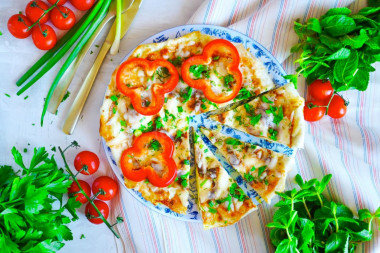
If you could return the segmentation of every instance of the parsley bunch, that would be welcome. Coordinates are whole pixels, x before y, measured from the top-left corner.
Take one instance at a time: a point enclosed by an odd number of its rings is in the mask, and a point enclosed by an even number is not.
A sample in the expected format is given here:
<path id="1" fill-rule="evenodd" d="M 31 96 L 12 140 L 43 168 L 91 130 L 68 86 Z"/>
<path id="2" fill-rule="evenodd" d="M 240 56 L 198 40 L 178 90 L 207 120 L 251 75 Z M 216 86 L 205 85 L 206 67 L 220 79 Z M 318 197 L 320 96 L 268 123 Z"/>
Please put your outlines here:
<path id="1" fill-rule="evenodd" d="M 15 162 L 20 167 L 16 173 L 11 166 L 0 166 L 0 246 L 1 252 L 55 252 L 64 246 L 64 241 L 73 240 L 72 233 L 66 224 L 70 223 L 71 219 L 62 213 L 67 209 L 73 217 L 72 220 L 78 219 L 75 209 L 82 205 L 73 198 L 68 199 L 66 203 L 62 200 L 72 182 L 67 174 L 64 174 L 63 170 L 58 167 L 53 155 L 49 158 L 48 154 L 44 148 L 34 149 L 34 154 L 29 166 L 25 166 L 21 153 L 16 148 L 12 148 L 12 152 Z"/>
<path id="2" fill-rule="evenodd" d="M 301 51 L 300 58 L 294 62 L 299 64 L 296 75 L 290 75 L 284 77 L 289 79 L 296 85 L 297 81 L 297 77 L 300 73 L 307 79 L 307 83 L 311 83 L 317 79 L 329 79 L 335 91 L 343 91 L 351 89 L 356 89 L 362 91 L 366 90 L 369 82 L 369 73 L 375 71 L 373 64 L 380 60 L 380 8 L 377 0 L 377 7 L 367 7 L 362 9 L 356 14 L 351 14 L 351 10 L 347 8 L 335 8 L 331 9 L 319 19 L 311 18 L 304 24 L 295 21 L 294 29 L 301 41 L 291 49 L 292 53 Z"/>
<path id="3" fill-rule="evenodd" d="M 368 209 L 361 209 L 358 213 L 360 218 L 355 218 L 349 208 L 342 204 L 327 200 L 322 194 L 331 178 L 330 173 L 320 181 L 313 179 L 304 182 L 299 174 L 296 177 L 296 182 L 300 186 L 300 190 L 294 189 L 278 194 L 282 199 L 275 206 L 280 208 L 274 213 L 273 220 L 275 221 L 266 225 L 274 229 L 270 231 L 270 237 L 273 244 L 276 248 L 276 252 L 353 252 L 357 245 L 362 242 L 371 240 L 373 234 L 372 229 L 372 222 L 376 217 L 380 218 L 380 209 L 379 207 L 373 215 Z"/>

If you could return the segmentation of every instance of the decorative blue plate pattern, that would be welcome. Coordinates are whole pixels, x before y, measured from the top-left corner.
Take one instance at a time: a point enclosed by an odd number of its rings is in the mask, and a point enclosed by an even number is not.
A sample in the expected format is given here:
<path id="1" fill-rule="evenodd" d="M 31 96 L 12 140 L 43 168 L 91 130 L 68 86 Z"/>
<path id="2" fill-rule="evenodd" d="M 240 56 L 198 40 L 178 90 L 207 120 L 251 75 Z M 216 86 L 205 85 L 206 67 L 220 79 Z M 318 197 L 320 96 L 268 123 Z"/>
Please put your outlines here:
<path id="1" fill-rule="evenodd" d="M 282 86 L 288 82 L 283 77 L 286 73 L 276 59 L 270 54 L 268 50 L 258 43 L 245 35 L 236 31 L 222 27 L 210 25 L 185 25 L 172 28 L 161 32 L 152 36 L 140 43 L 141 44 L 165 42 L 166 40 L 180 37 L 194 31 L 199 31 L 205 34 L 228 40 L 237 43 L 242 43 L 249 51 L 252 54 L 257 58 L 262 61 L 273 81 L 277 87 Z M 188 211 L 186 215 L 179 214 L 162 205 L 155 206 L 150 202 L 144 199 L 139 192 L 127 188 L 128 191 L 139 201 L 146 206 L 157 212 L 183 221 L 200 222 L 201 219 L 198 208 L 194 199 L 189 201 Z M 102 141 L 107 158 L 114 172 L 122 184 L 124 185 L 124 179 L 120 169 L 112 155 L 111 149 L 108 147 L 103 139 Z M 133 50 L 122 60 L 125 61 L 130 56 Z M 194 175 L 190 176 L 190 181 L 194 180 Z"/>

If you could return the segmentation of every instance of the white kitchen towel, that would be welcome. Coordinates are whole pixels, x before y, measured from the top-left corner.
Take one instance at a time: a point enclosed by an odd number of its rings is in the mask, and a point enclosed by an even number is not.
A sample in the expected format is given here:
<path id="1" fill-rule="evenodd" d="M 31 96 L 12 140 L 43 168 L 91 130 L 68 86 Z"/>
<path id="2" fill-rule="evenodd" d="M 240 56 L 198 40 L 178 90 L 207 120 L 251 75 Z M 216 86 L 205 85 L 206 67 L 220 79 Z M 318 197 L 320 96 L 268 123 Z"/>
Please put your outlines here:
<path id="1" fill-rule="evenodd" d="M 334 176 L 325 193 L 327 197 L 346 204 L 356 213 L 357 209 L 368 208 L 373 212 L 380 204 L 379 141 L 380 131 L 380 101 L 375 94 L 380 94 L 380 71 L 371 74 L 371 82 L 366 92 L 349 91 L 343 94 L 350 100 L 347 115 L 342 119 L 336 120 L 326 117 L 316 123 L 307 123 L 304 149 L 298 152 L 295 165 L 286 182 L 286 190 L 294 187 L 294 176 L 299 172 L 306 180 L 314 177 L 321 178 L 330 172 Z M 121 251 L 130 252 L 271 252 L 275 250 L 270 242 L 269 234 L 270 230 L 266 226 L 272 219 L 274 210 L 273 205 L 279 199 L 274 199 L 272 205 L 263 204 L 258 210 L 234 225 L 224 228 L 204 230 L 200 223 L 186 223 L 156 213 L 140 204 L 128 193 L 124 190 L 122 195 L 120 208 L 126 221 L 119 228 L 122 234 L 124 247 Z M 281 62 L 288 73 L 294 73 L 293 61 L 297 58 L 290 54 L 290 49 L 297 41 L 297 37 L 293 31 L 293 23 L 297 18 L 302 22 L 311 17 L 319 17 L 330 8 L 349 5 L 355 11 L 365 6 L 366 1 L 337 0 L 206 0 L 188 22 L 191 24 L 211 24 L 229 27 L 249 36 L 263 45 Z M 358 247 L 357 252 L 380 252 L 379 232 L 375 230 L 373 240 Z M 300 77 L 299 92 L 305 95 L 305 84 Z M 375 67 L 380 68 L 379 63 Z"/>

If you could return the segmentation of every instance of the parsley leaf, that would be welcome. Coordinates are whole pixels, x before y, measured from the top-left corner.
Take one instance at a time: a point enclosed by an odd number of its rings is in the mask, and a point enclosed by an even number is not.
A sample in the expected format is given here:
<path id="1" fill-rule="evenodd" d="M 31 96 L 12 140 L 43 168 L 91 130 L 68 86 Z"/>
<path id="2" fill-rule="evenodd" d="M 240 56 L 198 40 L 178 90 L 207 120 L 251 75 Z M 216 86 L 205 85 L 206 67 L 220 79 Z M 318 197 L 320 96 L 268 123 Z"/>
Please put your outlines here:
<path id="1" fill-rule="evenodd" d="M 161 145 L 159 141 L 154 139 L 155 140 L 152 140 L 149 144 L 149 149 L 150 149 L 154 151 L 158 151 L 161 147 Z"/>
<path id="2" fill-rule="evenodd" d="M 193 74 L 196 79 L 204 78 L 202 77 L 210 78 L 210 71 L 207 65 L 193 65 L 189 67 L 189 72 Z"/>

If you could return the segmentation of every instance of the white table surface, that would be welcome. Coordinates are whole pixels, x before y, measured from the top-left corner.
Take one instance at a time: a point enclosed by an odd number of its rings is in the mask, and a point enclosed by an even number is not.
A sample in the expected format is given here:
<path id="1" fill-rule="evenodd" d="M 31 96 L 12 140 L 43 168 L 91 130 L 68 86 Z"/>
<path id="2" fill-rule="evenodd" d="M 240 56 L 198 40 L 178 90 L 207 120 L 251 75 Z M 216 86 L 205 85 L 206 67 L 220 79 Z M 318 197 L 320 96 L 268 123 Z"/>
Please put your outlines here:
<path id="1" fill-rule="evenodd" d="M 7 22 L 10 16 L 24 10 L 28 0 L 14 0 L 10 1 L 0 0 L 0 30 L 3 34 L 0 38 L 0 163 L 14 165 L 10 150 L 14 145 L 20 150 L 27 148 L 28 152 L 24 155 L 26 160 L 31 157 L 33 147 L 45 147 L 49 150 L 54 146 L 67 146 L 72 140 L 77 140 L 81 146 L 79 150 L 72 149 L 66 154 L 71 165 L 76 153 L 82 150 L 90 150 L 98 154 L 101 160 L 100 172 L 95 176 L 100 176 L 108 164 L 101 145 L 98 131 L 99 127 L 99 111 L 105 90 L 112 72 L 128 52 L 146 38 L 156 33 L 171 27 L 185 24 L 203 0 L 167 0 L 163 1 L 151 0 L 144 0 L 140 10 L 131 26 L 129 31 L 122 41 L 119 54 L 114 56 L 107 56 L 97 78 L 84 109 L 80 120 L 73 135 L 67 136 L 61 130 L 65 116 L 79 88 L 99 49 L 94 46 L 91 50 L 95 53 L 86 57 L 85 61 L 80 67 L 69 90 L 72 94 L 59 108 L 58 115 L 46 114 L 44 127 L 40 128 L 39 123 L 44 99 L 62 61 L 19 98 L 16 94 L 18 88 L 15 84 L 16 80 L 44 53 L 34 47 L 31 37 L 20 41 L 11 36 L 7 29 Z M 83 207 L 80 211 L 80 219 L 69 226 L 74 235 L 74 240 L 67 243 L 60 252 L 116 252 L 116 246 L 113 234 L 103 225 L 92 225 L 83 214 Z M 104 35 L 94 44 L 101 45 L 105 35 Z M 81 234 L 85 234 L 85 239 L 80 239 Z M 90 183 L 94 179 L 85 179 Z M 29 96 L 25 101 L 24 96 Z M 9 94 L 10 98 L 4 95 Z"/>

